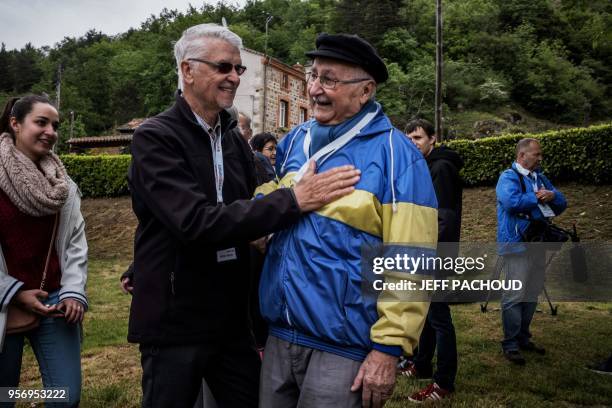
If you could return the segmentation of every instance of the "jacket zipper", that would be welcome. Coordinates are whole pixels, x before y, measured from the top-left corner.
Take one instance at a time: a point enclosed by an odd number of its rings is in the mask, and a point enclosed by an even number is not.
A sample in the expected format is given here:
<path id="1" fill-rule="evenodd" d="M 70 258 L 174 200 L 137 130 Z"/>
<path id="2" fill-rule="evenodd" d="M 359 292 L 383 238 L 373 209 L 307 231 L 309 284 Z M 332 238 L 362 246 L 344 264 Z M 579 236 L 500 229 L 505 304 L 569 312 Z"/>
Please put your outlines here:
<path id="1" fill-rule="evenodd" d="M 285 312 L 287 321 L 290 327 L 291 325 L 292 327 L 292 323 L 289 315 L 288 306 L 287 302 L 285 302 Z"/>
<path id="2" fill-rule="evenodd" d="M 250 273 L 251 271 L 249 270 L 249 280 L 247 302 L 247 314 L 248 326 L 253 346 L 259 351 L 259 346 L 257 343 L 257 338 L 255 334 L 254 325 L 251 306 L 252 304 L 252 300 L 253 290 L 259 290 L 256 288 L 254 288 L 254 275 Z"/>
<path id="3" fill-rule="evenodd" d="M 175 284 L 174 286 L 175 280 L 175 275 L 173 270 L 170 274 L 170 278 L 171 290 L 172 295 L 175 296 Z"/>
<path id="4" fill-rule="evenodd" d="M 282 279 L 281 283 L 283 291 L 284 299 L 285 315 L 287 322 L 288 326 L 292 326 L 291 318 L 290 318 L 288 305 L 287 296 L 284 283 L 286 274 L 287 266 L 287 257 L 284 257 L 283 262 L 284 265 Z M 289 244 L 290 243 L 286 242 L 284 248 L 285 255 L 288 251 Z M 293 230 L 296 226 L 292 226 L 291 229 Z"/>

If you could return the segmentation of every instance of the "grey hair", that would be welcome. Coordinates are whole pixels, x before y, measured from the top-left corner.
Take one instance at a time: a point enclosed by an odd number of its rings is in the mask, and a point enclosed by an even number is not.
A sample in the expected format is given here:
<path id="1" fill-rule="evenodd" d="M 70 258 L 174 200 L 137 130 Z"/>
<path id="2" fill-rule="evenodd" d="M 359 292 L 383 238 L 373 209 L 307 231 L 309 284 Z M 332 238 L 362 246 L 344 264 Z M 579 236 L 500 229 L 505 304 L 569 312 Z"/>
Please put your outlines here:
<path id="1" fill-rule="evenodd" d="M 374 101 L 376 100 L 377 86 L 375 85 L 373 89 L 372 93 L 369 99 L 369 101 Z"/>
<path id="2" fill-rule="evenodd" d="M 539 144 L 539 140 L 532 138 L 524 138 L 520 140 L 519 141 L 516 146 L 516 156 L 518 159 L 519 153 L 520 153 L 530 149 L 532 143 L 536 143 Z"/>
<path id="3" fill-rule="evenodd" d="M 362 78 L 367 78 L 375 83 L 372 91 L 372 93 L 370 96 L 369 101 L 373 101 L 376 99 L 377 85 L 378 85 L 372 75 L 366 71 L 360 66 L 356 65 L 352 68 L 356 76 L 358 76 Z"/>
<path id="4" fill-rule="evenodd" d="M 238 109 L 234 106 L 236 105 L 233 105 L 225 110 L 229 113 L 232 120 L 238 120 L 238 116 L 239 114 Z"/>
<path id="5" fill-rule="evenodd" d="M 251 123 L 252 121 L 250 117 L 246 114 L 245 113 L 240 111 L 239 114 L 239 115 L 244 117 L 246 120 L 249 127 L 249 128 L 251 127 Z"/>
<path id="6" fill-rule="evenodd" d="M 183 89 L 181 66 L 181 62 L 186 59 L 197 56 L 196 53 L 207 49 L 208 42 L 196 42 L 196 40 L 204 38 L 221 39 L 229 43 L 239 49 L 243 46 L 241 38 L 226 27 L 211 23 L 207 23 L 190 27 L 183 32 L 181 37 L 174 45 L 174 54 L 176 62 L 178 77 L 178 89 Z"/>

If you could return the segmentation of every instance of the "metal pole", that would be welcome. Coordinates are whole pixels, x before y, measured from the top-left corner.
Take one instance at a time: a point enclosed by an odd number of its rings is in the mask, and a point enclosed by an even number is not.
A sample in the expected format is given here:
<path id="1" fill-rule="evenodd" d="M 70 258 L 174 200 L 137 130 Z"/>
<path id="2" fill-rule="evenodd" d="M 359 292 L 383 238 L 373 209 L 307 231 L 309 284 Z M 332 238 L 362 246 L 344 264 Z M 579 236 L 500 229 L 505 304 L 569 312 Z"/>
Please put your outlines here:
<path id="1" fill-rule="evenodd" d="M 58 77 L 56 87 L 56 107 L 58 111 L 60 110 L 61 94 L 61 83 L 62 67 L 61 62 L 58 67 Z"/>
<path id="2" fill-rule="evenodd" d="M 74 123 L 74 111 L 70 111 L 70 139 L 74 138 L 73 137 Z"/>
<path id="3" fill-rule="evenodd" d="M 436 0 L 436 62 L 435 107 L 435 130 L 438 142 L 443 140 L 441 119 L 442 115 L 442 79 L 443 57 L 443 50 L 442 46 L 443 42 L 442 33 L 442 0 Z"/>
<path id="4" fill-rule="evenodd" d="M 265 38 L 264 55 L 267 55 L 268 34 L 268 26 L 271 21 L 274 17 L 273 15 L 269 15 L 266 20 L 265 27 Z"/>

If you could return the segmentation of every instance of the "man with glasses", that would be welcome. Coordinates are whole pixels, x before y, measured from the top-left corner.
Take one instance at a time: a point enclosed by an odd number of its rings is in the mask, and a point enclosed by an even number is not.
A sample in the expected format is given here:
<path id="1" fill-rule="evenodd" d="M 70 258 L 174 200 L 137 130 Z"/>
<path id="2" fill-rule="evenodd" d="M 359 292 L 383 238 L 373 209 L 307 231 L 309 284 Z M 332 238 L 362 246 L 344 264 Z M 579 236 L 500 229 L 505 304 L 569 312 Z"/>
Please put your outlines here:
<path id="1" fill-rule="evenodd" d="M 358 36 L 321 34 L 316 41 L 317 50 L 305 54 L 314 59 L 308 79 L 308 91 L 315 117 L 295 128 L 277 145 L 276 168 L 282 186 L 290 186 L 301 180 L 310 162 L 316 162 L 319 169 L 351 164 L 363 172 L 354 192 L 306 216 L 297 224 L 274 235 L 269 245 L 260 286 L 260 306 L 270 328 L 264 354 L 260 400 L 260 407 L 380 407 L 392 394 L 395 382 L 397 361 L 402 352 L 412 356 L 428 309 L 428 303 L 399 301 L 397 294 L 384 290 L 379 296 L 364 293 L 362 286 L 369 285 L 362 275 L 362 247 L 390 243 L 404 243 L 434 248 L 437 238 L 437 214 L 435 194 L 425 159 L 409 139 L 394 127 L 374 98 L 377 86 L 388 78 L 386 66 L 373 47 Z M 410 279 L 410 274 L 385 272 L 384 279 L 388 282 Z M 258 188 L 257 194 L 272 190 L 269 184 Z"/>
<path id="2" fill-rule="evenodd" d="M 134 246 L 133 293 L 129 324 L 128 341 L 140 344 L 142 369 L 143 407 L 193 407 L 203 377 L 220 407 L 257 407 L 260 361 L 255 348 L 249 320 L 249 241 L 293 225 L 304 215 L 352 191 L 359 172 L 349 165 L 318 174 L 310 168 L 303 180 L 291 189 L 280 190 L 260 200 L 251 200 L 255 186 L 252 153 L 227 110 L 232 105 L 240 79 L 246 68 L 241 64 L 241 39 L 226 28 L 211 24 L 202 24 L 187 29 L 174 47 L 180 86 L 174 105 L 168 110 L 148 120 L 135 131 L 132 146 L 132 163 L 128 175 L 133 208 L 138 220 Z"/>

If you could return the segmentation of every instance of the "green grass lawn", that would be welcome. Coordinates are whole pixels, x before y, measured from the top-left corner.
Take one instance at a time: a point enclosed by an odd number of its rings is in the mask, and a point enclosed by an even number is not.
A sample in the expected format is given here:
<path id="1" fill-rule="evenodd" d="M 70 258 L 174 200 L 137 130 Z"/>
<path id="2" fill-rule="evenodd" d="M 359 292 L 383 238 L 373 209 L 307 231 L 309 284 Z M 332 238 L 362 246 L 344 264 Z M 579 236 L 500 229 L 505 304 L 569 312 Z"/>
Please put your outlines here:
<path id="1" fill-rule="evenodd" d="M 478 304 L 453 305 L 452 310 L 458 336 L 459 368 L 455 397 L 439 405 L 465 407 L 541 407 L 612 406 L 612 377 L 595 374 L 584 368 L 586 364 L 607 357 L 612 351 L 612 303 L 559 303 L 559 315 L 551 316 L 547 304 L 542 302 L 532 324 L 535 341 L 548 349 L 546 356 L 526 355 L 528 361 L 525 367 L 512 366 L 503 359 L 499 342 L 501 338 L 501 325 L 498 305 L 492 303 L 487 314 L 481 313 Z M 140 381 L 141 375 L 138 347 L 126 342 L 130 298 L 119 290 L 119 277 L 130 262 L 130 234 L 121 234 L 116 231 L 133 228 L 133 221 L 129 221 L 129 201 L 123 198 L 115 200 L 84 200 L 84 211 L 87 221 L 91 252 L 88 288 L 91 307 L 85 318 L 82 358 L 83 373 L 82 407 L 139 407 L 141 395 Z M 588 240 L 610 241 L 612 237 L 612 216 L 607 209 L 612 186 L 595 187 L 570 184 L 563 187 L 572 206 L 559 221 L 564 225 L 576 220 Z M 494 194 L 491 188 L 468 189 L 464 195 L 464 228 L 462 240 L 492 242 L 495 233 Z M 411 406 L 408 396 L 428 383 L 402 378 L 398 380 L 394 398 L 385 406 L 396 408 Z M 40 387 L 38 368 L 31 352 L 28 348 L 24 358 L 21 387 Z M 581 203 L 590 203 L 589 208 L 581 208 Z M 113 208 L 105 214 L 102 208 Z"/>
<path id="2" fill-rule="evenodd" d="M 130 298 L 120 291 L 118 277 L 127 267 L 129 260 L 106 260 L 90 260 L 89 267 L 88 287 L 90 307 L 84 322 L 84 337 L 82 347 L 83 385 L 81 407 L 115 407 L 119 408 L 139 407 L 141 395 L 140 381 L 141 373 L 138 346 L 126 342 Z M 25 353 L 21 378 L 21 387 L 41 387 L 37 365 L 34 357 L 28 346 Z M 29 405 L 24 404 L 17 406 L 28 407 Z"/>
<path id="3" fill-rule="evenodd" d="M 512 365 L 503 358 L 500 347 L 501 329 L 499 305 L 490 305 L 488 313 L 482 314 L 478 304 L 453 305 L 452 311 L 457 333 L 459 364 L 455 396 L 441 406 L 476 407 L 548 407 L 571 406 L 612 406 L 612 377 L 597 374 L 585 369 L 585 365 L 598 358 L 606 358 L 612 350 L 612 303 L 559 303 L 558 315 L 552 316 L 546 303 L 540 303 L 541 312 L 535 315 L 531 327 L 536 341 L 547 349 L 546 356 L 526 354 L 527 366 L 521 367 Z M 411 405 L 407 399 L 409 395 L 428 383 L 400 378 L 394 398 L 387 406 L 400 408 Z"/>
<path id="4" fill-rule="evenodd" d="M 606 357 L 612 350 L 612 303 L 559 303 L 559 315 L 552 317 L 546 303 L 540 303 L 541 313 L 536 313 L 532 326 L 535 339 L 548 350 L 546 356 L 526 355 L 529 361 L 525 367 L 512 366 L 503 359 L 499 344 L 501 334 L 500 317 L 497 304 L 491 304 L 488 313 L 482 314 L 478 304 L 452 305 L 452 310 L 457 332 L 459 352 L 459 369 L 455 396 L 442 406 L 479 407 L 505 407 L 612 406 L 612 377 L 598 375 L 585 369 L 585 365 L 595 359 Z M 83 407 L 138 407 L 141 395 L 139 353 L 137 347 L 126 343 L 129 297 L 121 293 L 118 286 L 118 276 L 127 266 L 127 261 L 91 260 L 89 282 L 91 307 L 86 317 L 83 347 Z M 386 406 L 396 408 L 411 405 L 407 396 L 428 383 L 400 377 L 394 397 Z M 22 374 L 22 386 L 40 386 L 36 364 L 31 353 L 27 353 Z"/>

